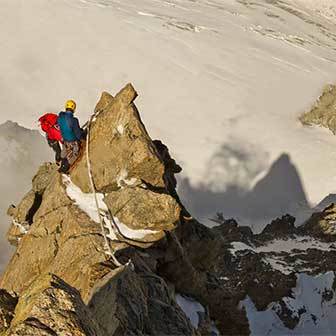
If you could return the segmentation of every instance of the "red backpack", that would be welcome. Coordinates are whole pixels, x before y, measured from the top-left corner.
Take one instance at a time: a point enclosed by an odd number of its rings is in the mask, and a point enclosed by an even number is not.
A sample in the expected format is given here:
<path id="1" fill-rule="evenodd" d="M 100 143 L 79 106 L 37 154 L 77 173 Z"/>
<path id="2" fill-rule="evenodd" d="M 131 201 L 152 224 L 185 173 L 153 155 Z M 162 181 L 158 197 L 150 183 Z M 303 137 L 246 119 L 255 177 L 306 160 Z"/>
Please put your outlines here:
<path id="1" fill-rule="evenodd" d="M 61 141 L 62 141 L 62 136 L 57 122 L 58 118 L 58 115 L 51 113 L 47 113 L 45 114 L 39 118 L 40 125 L 43 131 L 46 132 L 48 139 L 52 140 Z"/>

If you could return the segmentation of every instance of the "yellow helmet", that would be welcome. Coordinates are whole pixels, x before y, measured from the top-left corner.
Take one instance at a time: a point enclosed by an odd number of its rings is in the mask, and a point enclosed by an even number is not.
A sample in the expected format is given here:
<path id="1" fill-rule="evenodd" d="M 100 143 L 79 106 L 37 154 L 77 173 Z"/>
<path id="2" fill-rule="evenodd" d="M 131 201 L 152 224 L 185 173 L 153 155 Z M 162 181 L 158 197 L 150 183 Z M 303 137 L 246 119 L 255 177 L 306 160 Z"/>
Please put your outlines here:
<path id="1" fill-rule="evenodd" d="M 76 107 L 76 102 L 72 100 L 68 100 L 65 105 L 65 109 L 68 110 L 70 110 L 75 111 Z"/>

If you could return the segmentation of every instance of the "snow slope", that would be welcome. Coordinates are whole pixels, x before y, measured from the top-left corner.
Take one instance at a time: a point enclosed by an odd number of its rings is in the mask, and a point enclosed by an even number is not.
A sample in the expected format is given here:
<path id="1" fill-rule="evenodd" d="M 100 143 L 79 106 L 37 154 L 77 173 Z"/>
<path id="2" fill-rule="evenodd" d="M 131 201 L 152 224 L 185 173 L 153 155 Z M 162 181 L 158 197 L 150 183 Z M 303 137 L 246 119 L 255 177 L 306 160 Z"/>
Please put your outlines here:
<path id="1" fill-rule="evenodd" d="M 1 46 L 0 66 L 1 110 L 0 121 L 12 118 L 29 127 L 36 127 L 36 120 L 42 111 L 60 111 L 65 100 L 70 97 L 78 100 L 78 114 L 83 121 L 89 116 L 101 90 L 107 90 L 115 94 L 126 82 L 132 81 L 140 94 L 137 104 L 152 137 L 161 139 L 168 144 L 172 152 L 184 168 L 184 175 L 180 181 L 180 191 L 188 206 L 196 216 L 205 221 L 221 210 L 225 217 L 234 216 L 242 223 L 251 225 L 257 231 L 272 218 L 289 211 L 302 219 L 310 213 L 310 209 L 335 190 L 334 164 L 336 157 L 333 135 L 324 130 L 303 128 L 297 121 L 297 117 L 311 105 L 326 83 L 335 82 L 336 58 L 335 52 L 336 44 L 335 26 L 332 7 L 326 8 L 321 1 L 305 0 L 286 1 L 210 0 L 30 0 L 1 0 L 0 42 Z"/>
<path id="2" fill-rule="evenodd" d="M 287 329 L 275 312 L 281 310 L 281 306 L 276 303 L 270 304 L 268 309 L 264 311 L 257 311 L 252 301 L 247 297 L 242 303 L 246 310 L 250 325 L 251 332 L 251 336 L 278 335 L 334 335 L 336 331 L 335 317 L 335 300 L 333 299 L 330 301 L 324 298 L 324 294 L 330 293 L 334 291 L 334 284 L 335 276 L 333 272 L 328 272 L 326 274 L 314 277 L 303 274 L 299 274 L 297 278 L 297 286 L 292 291 L 292 297 L 283 298 L 283 300 L 292 318 L 299 318 L 299 323 L 293 330 Z"/>

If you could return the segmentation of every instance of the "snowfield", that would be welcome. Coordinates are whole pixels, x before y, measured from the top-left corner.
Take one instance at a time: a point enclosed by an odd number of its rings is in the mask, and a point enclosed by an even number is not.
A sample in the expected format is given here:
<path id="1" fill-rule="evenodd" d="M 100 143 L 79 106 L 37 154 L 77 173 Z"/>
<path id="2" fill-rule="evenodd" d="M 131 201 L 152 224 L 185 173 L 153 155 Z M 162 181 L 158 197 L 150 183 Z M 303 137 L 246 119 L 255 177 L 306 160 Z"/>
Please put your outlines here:
<path id="1" fill-rule="evenodd" d="M 322 199 L 335 191 L 335 139 L 328 131 L 315 128 L 304 128 L 297 121 L 298 116 L 309 108 L 318 96 L 325 84 L 336 82 L 336 40 L 333 3 L 324 1 L 300 0 L 291 1 L 203 0 L 194 1 L 182 0 L 159 1 L 155 0 L 34 0 L 30 1 L 4 0 L 0 3 L 1 21 L 0 38 L 2 50 L 0 68 L 3 75 L 0 84 L 2 89 L 0 122 L 10 118 L 27 127 L 36 128 L 39 115 L 46 111 L 59 111 L 68 97 L 78 101 L 78 114 L 83 123 L 89 117 L 102 90 L 107 90 L 114 94 L 127 82 L 133 82 L 140 95 L 136 102 L 152 137 L 162 139 L 185 170 L 180 180 L 180 192 L 187 205 L 197 218 L 205 222 L 217 212 L 222 212 L 225 217 L 236 217 L 241 224 L 248 224 L 257 232 L 272 218 L 287 212 L 297 215 L 301 223 Z"/>

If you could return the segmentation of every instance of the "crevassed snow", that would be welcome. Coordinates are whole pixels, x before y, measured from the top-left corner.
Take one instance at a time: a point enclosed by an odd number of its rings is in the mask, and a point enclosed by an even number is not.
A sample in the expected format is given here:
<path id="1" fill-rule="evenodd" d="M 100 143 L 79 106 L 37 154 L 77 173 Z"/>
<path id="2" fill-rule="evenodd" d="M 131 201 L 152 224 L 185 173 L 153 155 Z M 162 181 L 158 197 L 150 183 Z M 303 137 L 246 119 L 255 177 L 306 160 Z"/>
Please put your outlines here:
<path id="1" fill-rule="evenodd" d="M 294 0 L 303 5 L 307 8 L 315 12 L 331 21 L 336 22 L 336 4 L 334 0 Z"/>
<path id="2" fill-rule="evenodd" d="M 29 127 L 37 127 L 36 122 L 41 113 L 62 110 L 64 101 L 70 97 L 77 99 L 79 119 L 83 122 L 89 117 L 102 90 L 117 92 L 123 84 L 132 81 L 140 95 L 136 102 L 151 136 L 162 140 L 169 145 L 172 153 L 184 168 L 184 175 L 180 182 L 180 192 L 187 206 L 195 216 L 205 222 L 218 211 L 222 211 L 225 217 L 237 217 L 242 224 L 251 225 L 256 231 L 271 219 L 287 212 L 297 215 L 308 211 L 330 193 L 335 193 L 334 162 L 336 158 L 335 141 L 332 133 L 314 128 L 303 128 L 296 118 L 312 104 L 325 84 L 336 80 L 335 25 L 314 10 L 324 11 L 324 0 L 266 1 L 173 0 L 167 1 L 145 0 L 30 0 L 2 0 L 0 4 L 0 38 L 2 50 L 7 50 L 0 56 L 2 120 L 13 118 Z"/>
<path id="3" fill-rule="evenodd" d="M 100 193 L 96 193 L 97 198 L 100 211 L 104 221 L 105 225 L 109 232 L 107 237 L 112 240 L 116 240 L 117 238 L 116 232 L 112 231 L 115 224 L 120 231 L 126 238 L 133 239 L 142 239 L 149 235 L 158 233 L 156 231 L 143 229 L 137 230 L 132 229 L 127 226 L 120 221 L 117 217 L 113 217 L 113 221 L 112 224 L 107 214 L 109 211 L 107 206 L 104 200 L 104 194 Z M 63 174 L 62 177 L 64 185 L 65 183 L 67 195 L 74 201 L 76 205 L 90 217 L 95 223 L 100 223 L 100 220 L 95 201 L 95 197 L 93 193 L 83 193 L 79 187 L 74 184 L 71 180 L 69 176 Z"/>
<path id="4" fill-rule="evenodd" d="M 249 321 L 251 332 L 251 336 L 282 335 L 294 336 L 299 335 L 334 335 L 336 332 L 336 326 L 335 317 L 336 311 L 335 298 L 328 302 L 321 297 L 325 291 L 332 291 L 335 278 L 334 272 L 329 272 L 315 277 L 304 274 L 298 274 L 297 284 L 293 291 L 293 298 L 288 297 L 284 298 L 284 302 L 290 310 L 293 317 L 300 316 L 300 320 L 297 326 L 292 330 L 286 328 L 276 313 L 280 308 L 276 303 L 270 304 L 268 309 L 264 311 L 257 311 L 253 303 L 249 297 L 248 297 L 240 304 L 245 307 Z"/>

